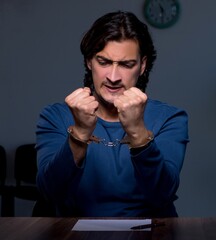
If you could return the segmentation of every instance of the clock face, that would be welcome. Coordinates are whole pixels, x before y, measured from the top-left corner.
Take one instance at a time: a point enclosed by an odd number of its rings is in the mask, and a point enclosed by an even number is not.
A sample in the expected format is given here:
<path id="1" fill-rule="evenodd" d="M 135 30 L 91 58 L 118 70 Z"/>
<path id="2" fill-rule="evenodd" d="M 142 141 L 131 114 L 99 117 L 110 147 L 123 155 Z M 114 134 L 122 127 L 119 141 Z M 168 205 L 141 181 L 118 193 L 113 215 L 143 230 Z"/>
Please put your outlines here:
<path id="1" fill-rule="evenodd" d="M 144 14 L 146 19 L 148 23 L 154 27 L 161 28 L 166 28 L 172 26 L 178 20 L 180 11 L 180 7 L 178 1 L 176 0 L 146 0 L 144 6 Z"/>

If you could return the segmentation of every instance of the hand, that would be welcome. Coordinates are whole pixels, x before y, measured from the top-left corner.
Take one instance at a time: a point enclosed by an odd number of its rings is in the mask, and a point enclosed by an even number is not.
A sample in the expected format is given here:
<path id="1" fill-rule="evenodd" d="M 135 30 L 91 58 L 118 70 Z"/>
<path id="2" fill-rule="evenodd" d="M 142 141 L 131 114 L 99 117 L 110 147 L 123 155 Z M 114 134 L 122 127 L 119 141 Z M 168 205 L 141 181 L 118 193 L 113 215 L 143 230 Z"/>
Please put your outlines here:
<path id="1" fill-rule="evenodd" d="M 147 95 L 137 88 L 133 87 L 124 92 L 123 95 L 119 96 L 114 102 L 114 106 L 117 108 L 119 115 L 119 119 L 124 129 L 131 140 L 131 141 L 136 142 L 140 140 L 141 141 L 145 138 L 147 134 L 147 130 L 144 125 L 144 118 L 143 120 L 144 112 L 147 100 Z"/>
<path id="2" fill-rule="evenodd" d="M 95 97 L 91 95 L 91 91 L 89 88 L 85 87 L 86 88 L 80 88 L 76 90 L 69 95 L 65 98 L 65 101 L 69 107 L 73 115 L 75 123 L 74 128 L 74 130 L 78 138 L 85 140 L 89 139 L 96 125 L 97 118 L 95 114 L 95 110 L 96 111 L 98 107 L 98 103 L 95 99 Z"/>

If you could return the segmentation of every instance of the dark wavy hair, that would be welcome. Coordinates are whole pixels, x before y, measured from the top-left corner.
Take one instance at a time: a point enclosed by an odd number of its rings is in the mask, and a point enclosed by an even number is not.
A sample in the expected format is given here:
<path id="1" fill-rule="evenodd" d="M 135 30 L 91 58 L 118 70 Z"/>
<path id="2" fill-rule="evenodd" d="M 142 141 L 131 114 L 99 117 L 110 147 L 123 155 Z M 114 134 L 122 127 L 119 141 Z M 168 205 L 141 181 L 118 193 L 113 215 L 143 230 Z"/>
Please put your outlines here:
<path id="1" fill-rule="evenodd" d="M 130 12 L 117 11 L 106 14 L 95 21 L 92 26 L 89 30 L 84 36 L 82 40 L 80 45 L 81 53 L 83 54 L 84 58 L 85 71 L 86 71 L 84 79 L 84 86 L 89 87 L 93 90 L 94 88 L 93 83 L 92 74 L 91 70 L 87 66 L 87 61 L 92 59 L 97 53 L 104 49 L 104 48 L 109 41 L 120 41 L 130 39 L 135 40 L 139 43 L 140 55 L 141 59 L 146 56 L 147 57 L 146 68 L 144 72 L 138 79 L 136 86 L 144 92 L 146 88 L 147 84 L 149 80 L 149 74 L 153 66 L 153 64 L 156 58 L 156 53 L 151 36 L 146 25 L 137 18 L 134 14 Z"/>

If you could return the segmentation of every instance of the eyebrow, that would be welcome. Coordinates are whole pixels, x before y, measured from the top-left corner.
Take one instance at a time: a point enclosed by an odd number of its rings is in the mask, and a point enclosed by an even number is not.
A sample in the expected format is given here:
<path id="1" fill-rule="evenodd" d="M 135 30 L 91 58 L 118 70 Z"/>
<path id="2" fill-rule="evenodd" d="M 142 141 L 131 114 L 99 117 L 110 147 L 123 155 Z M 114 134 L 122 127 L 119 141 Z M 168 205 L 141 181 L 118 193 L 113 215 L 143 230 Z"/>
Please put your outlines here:
<path id="1" fill-rule="evenodd" d="M 120 65 L 129 64 L 133 64 L 137 63 L 137 60 L 132 59 L 128 60 L 114 61 L 105 57 L 98 55 L 95 56 L 97 60 L 101 60 L 105 61 L 110 64 L 116 63 Z"/>

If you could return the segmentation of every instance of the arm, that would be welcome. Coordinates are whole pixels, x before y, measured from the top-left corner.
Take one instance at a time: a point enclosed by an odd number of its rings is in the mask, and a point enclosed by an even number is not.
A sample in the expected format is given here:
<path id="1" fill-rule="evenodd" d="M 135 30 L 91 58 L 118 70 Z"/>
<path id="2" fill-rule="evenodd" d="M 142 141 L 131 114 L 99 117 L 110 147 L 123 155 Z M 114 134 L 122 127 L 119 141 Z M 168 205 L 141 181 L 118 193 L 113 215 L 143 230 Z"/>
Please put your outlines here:
<path id="1" fill-rule="evenodd" d="M 179 176 L 183 163 L 186 147 L 188 140 L 188 119 L 187 114 L 183 111 L 178 110 L 174 108 L 165 106 L 160 115 L 156 117 L 157 121 L 154 119 L 151 121 L 156 123 L 152 126 L 151 126 L 155 136 L 155 140 L 151 142 L 150 146 L 143 150 L 135 149 L 131 149 L 131 155 L 138 179 L 140 180 L 140 184 L 145 185 L 143 189 L 145 196 L 148 196 L 148 202 L 155 207 L 160 207 L 173 201 L 179 185 Z"/>
<path id="2" fill-rule="evenodd" d="M 95 99 L 95 97 L 91 95 L 91 90 L 86 87 L 84 88 L 80 88 L 70 94 L 66 97 L 65 101 L 70 109 L 74 119 L 74 126 L 71 125 L 70 132 L 69 144 L 74 156 L 74 160 L 77 166 L 81 166 L 85 157 L 87 149 L 87 144 L 85 143 L 89 140 L 96 125 L 97 118 L 95 112 L 98 107 L 98 103 Z"/>
<path id="3" fill-rule="evenodd" d="M 81 169 L 76 166 L 75 164 L 73 155 L 71 151 L 68 139 L 67 128 L 69 125 L 73 124 L 73 120 L 70 112 L 67 106 L 59 104 L 54 104 L 56 105 L 46 107 L 41 113 L 37 124 L 36 135 L 36 147 L 37 151 L 38 171 L 37 182 L 39 189 L 46 197 L 50 199 L 54 199 L 58 202 L 58 198 L 62 198 L 62 194 L 66 191 L 67 185 L 71 178 L 77 174 Z"/>
<path id="4" fill-rule="evenodd" d="M 87 148 L 87 144 L 83 144 L 75 139 L 80 139 L 85 140 L 89 139 L 95 127 L 97 118 L 94 113 L 98 105 L 98 103 L 93 96 L 91 96 L 89 88 L 81 88 L 76 90 L 66 97 L 65 101 L 67 105 L 55 105 L 51 107 L 47 107 L 41 114 L 37 126 L 37 142 L 38 164 L 38 172 L 37 183 L 43 194 L 52 199 L 58 200 L 64 199 L 63 195 L 67 192 L 68 185 L 76 174 L 81 171 L 80 167 L 82 167 Z M 67 131 L 69 126 L 73 125 L 73 133 L 74 137 L 69 137 Z"/>
<path id="5" fill-rule="evenodd" d="M 151 105 L 150 109 L 147 105 L 147 95 L 136 88 L 132 88 L 125 91 L 123 95 L 116 99 L 114 103 L 118 110 L 119 118 L 124 129 L 127 134 L 127 138 L 132 148 L 131 153 L 132 159 L 140 185 L 144 192 L 145 199 L 147 202 L 155 207 L 159 207 L 159 205 L 168 203 L 173 201 L 179 184 L 179 176 L 185 153 L 186 145 L 188 141 L 187 117 L 186 113 L 175 108 L 161 103 L 157 106 Z M 148 142 L 149 130 L 151 130 L 155 136 L 155 139 L 149 145 Z"/>

